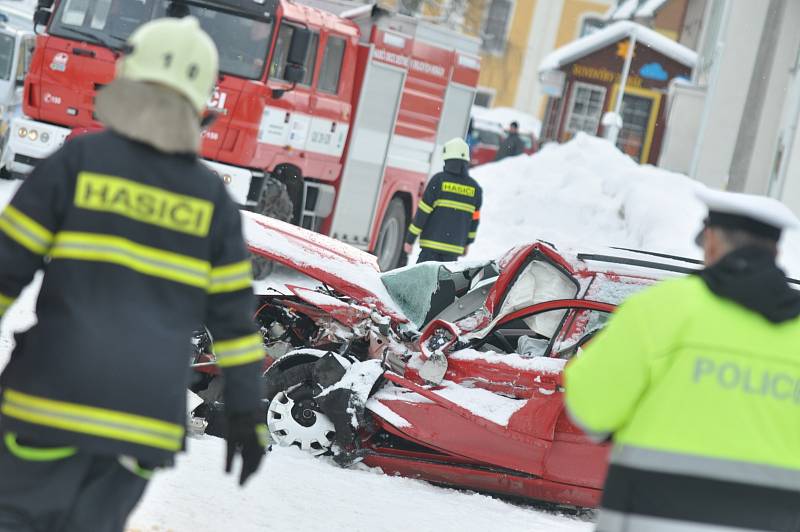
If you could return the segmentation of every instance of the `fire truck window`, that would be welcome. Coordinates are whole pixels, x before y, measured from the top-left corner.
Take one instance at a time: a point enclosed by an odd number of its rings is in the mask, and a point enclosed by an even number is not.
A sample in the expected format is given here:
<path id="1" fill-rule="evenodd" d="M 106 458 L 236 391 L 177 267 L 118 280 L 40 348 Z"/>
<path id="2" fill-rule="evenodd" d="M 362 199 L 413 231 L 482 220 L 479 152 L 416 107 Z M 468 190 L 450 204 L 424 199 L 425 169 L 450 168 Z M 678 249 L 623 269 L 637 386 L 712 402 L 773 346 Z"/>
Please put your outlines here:
<path id="1" fill-rule="evenodd" d="M 284 79 L 284 73 L 292 36 L 294 32 L 294 27 L 286 24 L 282 24 L 279 31 L 274 50 L 272 62 L 270 68 L 270 73 L 269 77 L 272 79 Z"/>
<path id="2" fill-rule="evenodd" d="M 304 62 L 306 69 L 304 78 L 301 84 L 305 86 L 309 86 L 312 84 L 316 63 L 319 39 L 319 33 L 312 33 L 310 38 L 306 56 Z"/>
<path id="3" fill-rule="evenodd" d="M 339 90 L 339 82 L 342 64 L 346 43 L 345 39 L 339 37 L 329 36 L 326 45 L 320 72 L 318 83 L 318 90 L 333 94 L 337 94 Z"/>
<path id="4" fill-rule="evenodd" d="M 75 26 L 82 26 L 87 13 L 87 9 L 89 6 L 90 0 L 68 0 L 66 3 L 62 13 L 61 22 L 66 25 Z"/>
<path id="5" fill-rule="evenodd" d="M 0 34 L 0 78 L 4 80 L 10 80 L 11 72 L 14 56 L 14 49 L 15 45 L 14 38 L 8 35 Z"/>
<path id="6" fill-rule="evenodd" d="M 268 22 L 230 13 L 225 11 L 176 0 L 163 0 L 156 11 L 155 17 L 186 15 L 195 16 L 199 21 L 201 26 L 211 37 L 219 51 L 221 73 L 249 79 L 260 79 L 265 69 L 272 28 L 272 24 Z"/>
<path id="7" fill-rule="evenodd" d="M 80 29 L 81 38 L 86 37 L 86 32 L 97 36 L 98 42 L 107 40 L 108 37 L 121 42 L 128 38 L 132 32 L 151 17 L 152 12 L 153 0 L 68 0 L 59 5 L 51 32 L 57 35 L 62 35 L 68 37 L 74 37 L 73 33 L 63 34 L 63 30 L 76 32 Z"/>
<path id="8" fill-rule="evenodd" d="M 285 80 L 285 70 L 292 38 L 296 27 L 286 24 L 282 24 L 278 36 L 276 43 L 272 62 L 270 66 L 270 79 Z M 313 79 L 319 36 L 317 33 L 311 33 L 307 52 L 303 63 L 306 69 L 304 77 L 300 84 L 306 86 L 310 86 Z"/>

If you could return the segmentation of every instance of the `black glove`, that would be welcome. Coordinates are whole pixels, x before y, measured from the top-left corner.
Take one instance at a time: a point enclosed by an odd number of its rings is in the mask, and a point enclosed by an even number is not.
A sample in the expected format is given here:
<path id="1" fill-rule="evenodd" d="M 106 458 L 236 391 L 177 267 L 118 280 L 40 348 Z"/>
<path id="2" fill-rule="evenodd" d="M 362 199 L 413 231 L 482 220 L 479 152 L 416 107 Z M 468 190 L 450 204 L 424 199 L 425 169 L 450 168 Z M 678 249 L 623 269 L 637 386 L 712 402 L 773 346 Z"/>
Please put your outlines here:
<path id="1" fill-rule="evenodd" d="M 225 472 L 230 474 L 234 457 L 238 453 L 242 458 L 242 466 L 238 485 L 242 486 L 251 475 L 256 472 L 267 450 L 271 449 L 268 430 L 263 421 L 263 412 L 244 414 L 232 414 L 227 417 L 227 448 Z"/>

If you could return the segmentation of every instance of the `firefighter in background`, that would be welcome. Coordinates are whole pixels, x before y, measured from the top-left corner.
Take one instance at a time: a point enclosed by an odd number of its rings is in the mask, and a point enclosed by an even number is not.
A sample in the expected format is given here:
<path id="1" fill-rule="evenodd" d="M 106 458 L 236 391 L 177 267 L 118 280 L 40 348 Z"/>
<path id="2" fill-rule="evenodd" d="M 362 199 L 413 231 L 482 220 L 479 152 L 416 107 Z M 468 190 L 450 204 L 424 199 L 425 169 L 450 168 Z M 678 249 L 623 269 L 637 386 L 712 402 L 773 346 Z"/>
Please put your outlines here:
<path id="1" fill-rule="evenodd" d="M 797 531 L 800 523 L 800 293 L 792 289 L 776 264 L 777 246 L 782 230 L 800 223 L 787 207 L 771 198 L 704 190 L 698 194 L 710 210 L 698 241 L 704 248 L 706 267 L 696 275 L 665 282 L 628 299 L 613 316 L 606 330 L 566 370 L 566 405 L 573 418 L 589 433 L 603 438 L 612 433 L 614 444 L 597 530 L 604 532 L 631 531 L 702 531 L 743 530 Z"/>
<path id="2" fill-rule="evenodd" d="M 45 270 L 36 308 L 38 323 L 16 338 L 16 347 L 0 379 L 0 531 L 120 532 L 155 468 L 171 465 L 184 440 L 191 333 L 198 323 L 206 323 L 215 341 L 215 357 L 224 374 L 228 429 L 227 471 L 236 453 L 242 456 L 240 484 L 257 469 L 265 453 L 267 433 L 260 401 L 260 372 L 264 355 L 261 338 L 251 317 L 256 304 L 251 285 L 251 267 L 242 237 L 240 215 L 222 183 L 199 159 L 202 114 L 217 79 L 217 49 L 194 18 L 162 19 L 141 26 L 130 38 L 128 54 L 118 62 L 117 79 L 98 94 L 97 113 L 109 130 L 76 138 L 38 165 L 0 216 L 0 315 L 8 308 L 39 269 Z"/>
<path id="3" fill-rule="evenodd" d="M 417 262 L 433 261 L 444 262 L 455 261 L 458 257 L 466 254 L 468 247 L 475 239 L 480 219 L 480 210 L 482 202 L 482 189 L 468 173 L 470 158 L 468 145 L 462 138 L 455 138 L 445 144 L 443 150 L 444 169 L 431 178 L 419 203 L 413 223 L 409 227 L 404 248 L 406 253 L 410 253 L 415 240 L 419 235 L 421 251 Z"/>

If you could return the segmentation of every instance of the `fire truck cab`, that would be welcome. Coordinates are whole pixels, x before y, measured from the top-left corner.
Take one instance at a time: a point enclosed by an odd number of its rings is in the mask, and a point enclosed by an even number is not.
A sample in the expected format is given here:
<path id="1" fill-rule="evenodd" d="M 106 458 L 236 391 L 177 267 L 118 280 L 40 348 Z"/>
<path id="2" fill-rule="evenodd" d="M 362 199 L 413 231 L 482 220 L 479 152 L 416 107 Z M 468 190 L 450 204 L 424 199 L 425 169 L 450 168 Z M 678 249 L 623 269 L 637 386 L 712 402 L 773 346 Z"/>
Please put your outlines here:
<path id="1" fill-rule="evenodd" d="M 25 82 L 24 117 L 14 120 L 4 162 L 8 170 L 22 177 L 72 135 L 101 128 L 93 113 L 96 92 L 114 79 L 115 65 L 127 37 L 145 21 L 164 16 L 195 16 L 217 45 L 220 55 L 220 80 L 207 107 L 218 119 L 205 130 L 201 157 L 227 184 L 230 194 L 242 206 L 334 237 L 376 254 L 385 270 L 403 262 L 402 237 L 428 176 L 439 169 L 441 145 L 452 137 L 465 135 L 479 71 L 478 41 L 445 29 L 386 12 L 374 6 L 357 4 L 337 14 L 297 2 L 284 0 L 41 0 L 34 22 L 48 31 L 39 35 L 33 61 Z"/>

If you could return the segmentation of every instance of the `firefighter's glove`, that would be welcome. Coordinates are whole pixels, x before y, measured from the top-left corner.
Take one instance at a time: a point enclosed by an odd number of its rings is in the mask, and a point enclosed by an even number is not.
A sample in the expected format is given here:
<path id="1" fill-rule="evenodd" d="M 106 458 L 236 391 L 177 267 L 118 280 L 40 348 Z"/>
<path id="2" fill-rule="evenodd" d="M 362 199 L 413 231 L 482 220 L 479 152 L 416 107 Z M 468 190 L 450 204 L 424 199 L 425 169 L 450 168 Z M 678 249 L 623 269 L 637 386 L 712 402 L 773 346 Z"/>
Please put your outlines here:
<path id="1" fill-rule="evenodd" d="M 227 445 L 226 464 L 225 469 L 226 473 L 231 473 L 234 456 L 238 453 L 242 459 L 241 473 L 239 479 L 239 485 L 242 486 L 252 474 L 256 472 L 267 451 L 271 449 L 269 433 L 267 428 L 263 421 L 263 412 L 246 414 L 233 414 L 228 416 L 227 423 L 227 434 L 226 439 Z"/>

